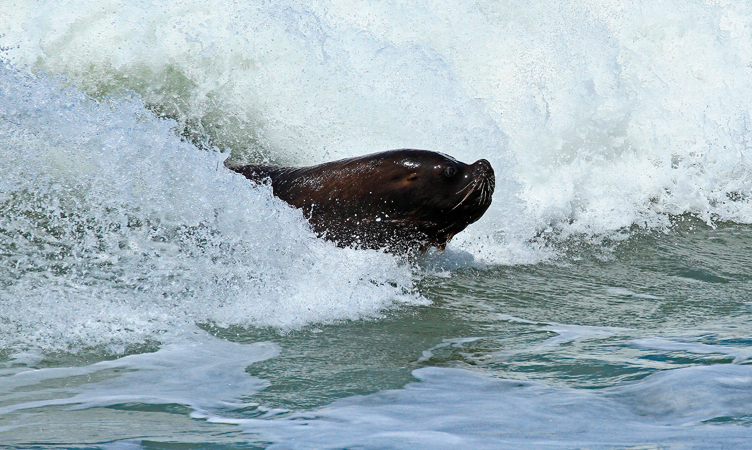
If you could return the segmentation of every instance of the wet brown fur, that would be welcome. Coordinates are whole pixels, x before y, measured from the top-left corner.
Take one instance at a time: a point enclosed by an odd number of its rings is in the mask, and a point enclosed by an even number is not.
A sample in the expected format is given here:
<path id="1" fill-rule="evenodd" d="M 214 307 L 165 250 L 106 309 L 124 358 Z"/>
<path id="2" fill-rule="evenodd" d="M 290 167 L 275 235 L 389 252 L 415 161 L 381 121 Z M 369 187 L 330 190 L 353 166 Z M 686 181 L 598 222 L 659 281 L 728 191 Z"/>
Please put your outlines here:
<path id="1" fill-rule="evenodd" d="M 494 171 L 485 158 L 469 166 L 443 154 L 424 150 L 402 149 L 330 162 L 310 167 L 294 168 L 259 165 L 236 165 L 227 160 L 224 165 L 256 183 L 270 182 L 275 196 L 302 210 L 315 232 L 324 238 L 334 241 L 339 245 L 388 250 L 395 252 L 424 251 L 433 246 L 443 250 L 451 238 L 483 215 L 490 205 L 495 185 Z"/>

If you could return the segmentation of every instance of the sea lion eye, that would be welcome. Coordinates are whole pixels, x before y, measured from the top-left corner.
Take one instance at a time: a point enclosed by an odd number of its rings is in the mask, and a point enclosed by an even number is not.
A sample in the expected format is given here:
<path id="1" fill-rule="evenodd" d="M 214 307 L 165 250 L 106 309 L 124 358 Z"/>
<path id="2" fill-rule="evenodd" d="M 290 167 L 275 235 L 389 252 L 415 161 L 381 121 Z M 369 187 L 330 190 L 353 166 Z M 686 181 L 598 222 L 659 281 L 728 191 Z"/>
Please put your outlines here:
<path id="1" fill-rule="evenodd" d="M 451 178 L 455 176 L 457 172 L 457 169 L 454 167 L 452 166 L 448 166 L 444 171 L 444 176 L 448 177 L 446 178 Z"/>

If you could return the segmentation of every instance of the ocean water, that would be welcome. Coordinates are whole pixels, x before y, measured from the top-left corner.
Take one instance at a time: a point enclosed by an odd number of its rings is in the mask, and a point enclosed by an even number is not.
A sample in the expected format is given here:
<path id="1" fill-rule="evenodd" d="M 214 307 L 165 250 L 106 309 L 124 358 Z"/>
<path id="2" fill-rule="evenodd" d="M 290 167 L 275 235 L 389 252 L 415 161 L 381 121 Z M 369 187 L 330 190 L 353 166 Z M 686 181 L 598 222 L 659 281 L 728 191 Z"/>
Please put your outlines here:
<path id="1" fill-rule="evenodd" d="M 543 1 L 533 2 L 381 1 L 68 1 L 0 2 L 0 445 L 6 448 L 136 449 L 197 448 L 234 449 L 380 448 L 747 449 L 752 436 L 752 1 Z M 221 165 L 226 158 L 300 166 L 407 146 L 442 151 L 466 162 L 488 158 L 497 175 L 493 204 L 484 217 L 457 236 L 446 249 L 413 258 L 339 247 L 312 234 L 301 213 Z"/>

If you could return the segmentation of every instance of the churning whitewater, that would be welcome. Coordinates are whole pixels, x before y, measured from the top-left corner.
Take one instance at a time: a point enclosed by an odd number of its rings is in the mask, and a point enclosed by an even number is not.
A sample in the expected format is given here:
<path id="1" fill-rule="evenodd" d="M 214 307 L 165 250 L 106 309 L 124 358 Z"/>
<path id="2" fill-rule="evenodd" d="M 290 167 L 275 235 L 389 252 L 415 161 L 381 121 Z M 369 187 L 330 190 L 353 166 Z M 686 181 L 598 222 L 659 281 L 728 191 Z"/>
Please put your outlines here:
<path id="1" fill-rule="evenodd" d="M 54 81 L 28 76 L 6 67 L 2 78 L 4 147 L 8 152 L 2 161 L 2 234 L 4 248 L 2 306 L 4 319 L 0 338 L 5 348 L 38 348 L 62 350 L 104 345 L 119 353 L 128 345 L 156 338 L 194 322 L 215 322 L 221 325 L 271 326 L 286 329 L 311 323 L 370 316 L 395 303 L 420 304 L 427 301 L 414 291 L 411 273 L 393 258 L 378 252 L 343 251 L 319 239 L 309 230 L 301 213 L 273 197 L 270 189 L 255 188 L 222 167 L 222 154 L 199 150 L 174 134 L 175 122 L 157 119 L 136 100 L 98 102 L 71 88 L 61 92 Z"/>

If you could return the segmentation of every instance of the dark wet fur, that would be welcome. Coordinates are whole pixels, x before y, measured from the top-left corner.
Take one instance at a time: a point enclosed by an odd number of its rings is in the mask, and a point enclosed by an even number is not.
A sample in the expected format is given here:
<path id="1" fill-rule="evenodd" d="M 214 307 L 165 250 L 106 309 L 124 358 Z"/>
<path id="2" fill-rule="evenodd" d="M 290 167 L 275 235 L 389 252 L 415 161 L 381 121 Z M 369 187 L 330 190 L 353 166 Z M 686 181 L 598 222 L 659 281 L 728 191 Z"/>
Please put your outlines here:
<path id="1" fill-rule="evenodd" d="M 275 195 L 295 207 L 302 209 L 314 231 L 322 237 L 334 241 L 341 246 L 381 249 L 397 252 L 425 251 L 432 246 L 443 249 L 452 237 L 480 218 L 490 205 L 495 185 L 494 172 L 487 160 L 481 160 L 469 166 L 443 154 L 422 150 L 403 149 L 336 161 L 308 167 L 295 168 L 260 165 L 237 165 L 226 160 L 225 166 L 256 183 L 271 183 Z"/>

